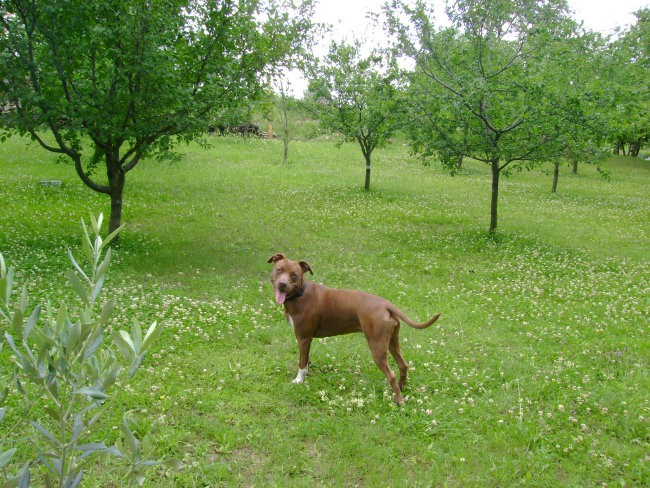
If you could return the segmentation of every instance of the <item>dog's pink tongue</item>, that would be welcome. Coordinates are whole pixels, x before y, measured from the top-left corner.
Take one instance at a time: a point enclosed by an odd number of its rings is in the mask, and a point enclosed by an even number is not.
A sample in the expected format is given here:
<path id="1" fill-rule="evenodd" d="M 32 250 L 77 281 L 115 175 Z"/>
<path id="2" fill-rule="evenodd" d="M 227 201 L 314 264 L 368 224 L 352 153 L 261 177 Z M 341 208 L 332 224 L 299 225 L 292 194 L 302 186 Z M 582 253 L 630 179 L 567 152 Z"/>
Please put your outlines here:
<path id="1" fill-rule="evenodd" d="M 281 291 L 277 289 L 275 291 L 275 298 L 277 303 L 279 304 L 283 304 L 286 298 L 286 292 Z"/>

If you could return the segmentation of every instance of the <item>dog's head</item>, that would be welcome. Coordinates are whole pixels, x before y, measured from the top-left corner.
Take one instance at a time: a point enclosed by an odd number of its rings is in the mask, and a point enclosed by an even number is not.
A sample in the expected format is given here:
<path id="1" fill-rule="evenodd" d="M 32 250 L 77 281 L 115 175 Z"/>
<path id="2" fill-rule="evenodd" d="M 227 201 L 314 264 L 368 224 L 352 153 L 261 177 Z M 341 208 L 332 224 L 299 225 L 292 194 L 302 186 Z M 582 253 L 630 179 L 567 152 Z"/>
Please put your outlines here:
<path id="1" fill-rule="evenodd" d="M 274 263 L 274 268 L 271 274 L 271 281 L 274 287 L 276 303 L 283 304 L 286 300 L 300 294 L 304 285 L 304 274 L 307 272 L 314 274 L 309 264 L 304 261 L 292 261 L 288 259 L 282 254 L 278 253 L 271 257 L 267 263 Z"/>

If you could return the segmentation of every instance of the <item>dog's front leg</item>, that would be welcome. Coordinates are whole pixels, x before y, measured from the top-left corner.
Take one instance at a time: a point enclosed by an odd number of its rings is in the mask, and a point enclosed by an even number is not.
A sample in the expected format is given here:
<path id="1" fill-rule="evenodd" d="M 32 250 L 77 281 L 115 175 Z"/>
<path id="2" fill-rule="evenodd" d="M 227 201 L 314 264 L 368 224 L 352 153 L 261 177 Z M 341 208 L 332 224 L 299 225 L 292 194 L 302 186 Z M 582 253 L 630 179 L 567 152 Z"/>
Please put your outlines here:
<path id="1" fill-rule="evenodd" d="M 304 379 L 308 372 L 310 346 L 313 338 L 298 338 L 298 345 L 300 358 L 299 359 L 299 370 L 297 376 L 292 382 L 298 384 L 303 383 Z"/>

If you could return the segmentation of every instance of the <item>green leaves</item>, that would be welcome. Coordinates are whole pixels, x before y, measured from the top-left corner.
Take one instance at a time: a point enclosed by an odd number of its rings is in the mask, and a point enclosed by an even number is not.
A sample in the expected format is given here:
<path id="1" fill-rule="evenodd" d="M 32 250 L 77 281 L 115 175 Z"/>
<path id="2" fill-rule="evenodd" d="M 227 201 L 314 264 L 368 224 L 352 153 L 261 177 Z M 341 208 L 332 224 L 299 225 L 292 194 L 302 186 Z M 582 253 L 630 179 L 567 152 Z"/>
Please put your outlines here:
<path id="1" fill-rule="evenodd" d="M 97 218 L 91 215 L 91 229 L 95 237 L 93 239 L 89 233 L 86 224 L 82 221 L 83 234 L 82 239 L 82 246 L 86 260 L 90 266 L 91 272 L 86 274 L 69 249 L 68 256 L 74 268 L 81 278 L 72 270 L 68 270 L 67 277 L 69 282 L 83 303 L 92 308 L 101 292 L 111 260 L 111 248 L 107 246 L 116 238 L 124 226 L 120 226 L 105 239 L 101 238 L 101 231 L 103 220 L 103 213 Z M 106 248 L 106 253 L 102 259 L 102 253 Z"/>
<path id="2" fill-rule="evenodd" d="M 8 308 L 13 286 L 14 275 L 14 271 L 11 267 L 7 269 L 4 259 L 0 252 L 0 297 L 1 303 L 0 312 Z M 6 319 L 7 317 L 3 311 L 3 315 Z"/>
<path id="3" fill-rule="evenodd" d="M 123 359 L 130 364 L 129 371 L 129 377 L 133 375 L 137 370 L 154 340 L 159 337 L 162 331 L 162 326 L 156 322 L 152 323 L 143 339 L 141 327 L 138 321 L 134 318 L 130 335 L 125 329 L 114 335 L 113 340 L 119 351 Z"/>
<path id="4" fill-rule="evenodd" d="M 4 468 L 8 463 L 13 455 L 15 454 L 16 450 L 17 449 L 13 448 L 8 450 L 1 453 L 0 454 L 0 470 Z"/>
<path id="5" fill-rule="evenodd" d="M 8 267 L 0 254 L 0 311 L 8 329 L 4 337 L 14 357 L 16 388 L 28 402 L 40 404 L 46 417 L 28 421 L 36 434 L 34 438 L 39 463 L 46 468 L 46 485 L 55 486 L 55 479 L 62 483 L 58 486 L 73 487 L 80 483 L 83 475 L 78 463 L 92 453 L 111 454 L 126 459 L 117 447 L 106 447 L 103 443 L 83 442 L 103 413 L 109 409 L 114 398 L 112 390 L 119 381 L 123 388 L 127 380 L 135 374 L 153 343 L 160 335 L 163 327 L 157 321 L 153 322 L 144 335 L 138 321 L 134 319 L 130 332 L 123 330 L 113 334 L 106 334 L 116 303 L 114 299 L 108 299 L 100 308 L 96 305 L 110 266 L 111 250 L 107 246 L 118 234 L 120 228 L 102 240 L 101 233 L 103 218 L 101 213 L 97 219 L 91 216 L 91 234 L 83 221 L 82 247 L 86 265 L 80 264 L 69 250 L 68 255 L 73 268 L 65 275 L 69 284 L 81 302 L 81 306 L 75 309 L 63 303 L 56 309 L 49 303 L 43 315 L 40 304 L 27 314 L 28 296 L 24 286 L 17 307 L 11 307 L 14 270 Z M 128 449 L 137 453 L 137 470 L 132 469 L 132 476 L 139 482 L 144 480 L 143 468 L 157 463 L 140 460 L 138 441 L 128 428 L 125 417 L 124 423 Z M 29 473 L 26 465 L 17 477 L 11 479 L 3 486 L 17 486 L 29 482 Z M 0 470 L 11 463 L 16 450 L 0 451 Z M 0 409 L 0 420 L 4 417 L 5 409 Z M 32 384 L 29 388 L 23 386 L 23 381 Z M 105 337 L 113 337 L 112 341 L 105 341 Z"/>
<path id="6" fill-rule="evenodd" d="M 75 394 L 86 395 L 95 400 L 105 400 L 109 398 L 107 394 L 97 389 L 90 387 L 84 387 L 79 389 L 74 392 Z"/>
<path id="7" fill-rule="evenodd" d="M 184 467 L 183 463 L 176 459 L 171 458 L 164 461 L 158 461 L 143 459 L 146 454 L 149 437 L 149 433 L 145 434 L 142 441 L 139 440 L 131 428 L 129 420 L 126 414 L 124 414 L 120 428 L 123 437 L 116 443 L 115 450 L 119 455 L 127 460 L 130 464 L 129 477 L 140 486 L 144 483 L 145 477 L 144 470 L 149 467 L 163 464 L 173 469 L 179 470 Z"/>
<path id="8" fill-rule="evenodd" d="M 8 476 L 8 468 L 13 457 L 17 451 L 16 447 L 5 450 L 2 450 L 2 440 L 0 440 L 0 472 L 5 474 L 6 481 L 0 485 L 3 488 L 12 488 L 18 486 L 27 488 L 29 485 L 29 463 L 26 463 L 20 470 L 18 474 L 14 477 Z M 6 408 L 0 408 L 0 424 L 3 420 L 6 413 Z"/>
<path id="9" fill-rule="evenodd" d="M 84 285 L 78 277 L 72 270 L 68 270 L 66 274 L 68 280 L 73 289 L 77 294 L 84 304 L 90 304 L 90 299 L 88 291 Z"/>

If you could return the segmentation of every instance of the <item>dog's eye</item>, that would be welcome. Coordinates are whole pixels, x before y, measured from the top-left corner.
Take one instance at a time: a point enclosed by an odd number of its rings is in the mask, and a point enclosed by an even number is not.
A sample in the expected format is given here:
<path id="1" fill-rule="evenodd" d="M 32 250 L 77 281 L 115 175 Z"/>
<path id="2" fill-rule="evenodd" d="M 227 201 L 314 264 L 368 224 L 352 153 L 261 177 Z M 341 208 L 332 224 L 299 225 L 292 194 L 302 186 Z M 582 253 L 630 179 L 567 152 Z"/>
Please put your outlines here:
<path id="1" fill-rule="evenodd" d="M 292 280 L 297 281 L 299 277 L 297 273 L 292 273 L 291 276 Z"/>

